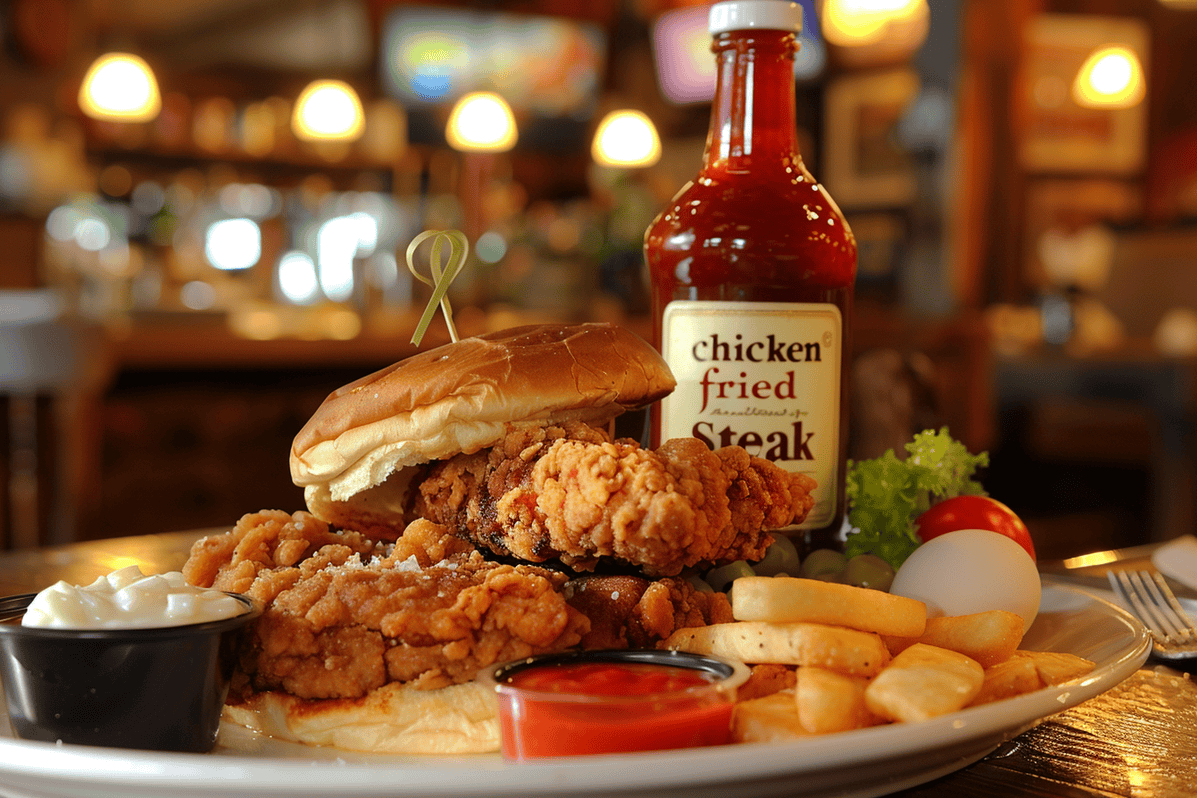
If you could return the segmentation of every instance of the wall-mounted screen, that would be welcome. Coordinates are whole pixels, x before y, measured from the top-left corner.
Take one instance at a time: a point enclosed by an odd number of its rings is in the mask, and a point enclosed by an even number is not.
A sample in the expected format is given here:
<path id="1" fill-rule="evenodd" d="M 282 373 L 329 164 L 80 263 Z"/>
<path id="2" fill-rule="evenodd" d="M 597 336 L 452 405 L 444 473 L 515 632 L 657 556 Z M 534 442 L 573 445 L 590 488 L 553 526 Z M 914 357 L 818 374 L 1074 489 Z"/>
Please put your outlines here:
<path id="1" fill-rule="evenodd" d="M 662 14 L 654 23 L 652 41 L 659 86 L 663 96 L 678 105 L 711 101 L 715 83 L 715 65 L 708 28 L 709 6 L 700 6 L 679 9 Z M 826 50 L 819 29 L 819 23 L 813 0 L 798 0 L 803 9 L 803 29 L 799 36 L 799 50 L 795 60 L 795 78 L 800 81 L 813 79 L 822 73 L 826 59 Z"/>
<path id="2" fill-rule="evenodd" d="M 382 81 L 388 93 L 408 106 L 448 104 L 469 91 L 485 90 L 499 92 L 513 108 L 546 117 L 589 118 L 597 104 L 606 56 L 606 35 L 600 25 L 556 17 L 498 13 L 439 7 L 398 6 L 385 17 L 382 33 L 380 65 Z"/>

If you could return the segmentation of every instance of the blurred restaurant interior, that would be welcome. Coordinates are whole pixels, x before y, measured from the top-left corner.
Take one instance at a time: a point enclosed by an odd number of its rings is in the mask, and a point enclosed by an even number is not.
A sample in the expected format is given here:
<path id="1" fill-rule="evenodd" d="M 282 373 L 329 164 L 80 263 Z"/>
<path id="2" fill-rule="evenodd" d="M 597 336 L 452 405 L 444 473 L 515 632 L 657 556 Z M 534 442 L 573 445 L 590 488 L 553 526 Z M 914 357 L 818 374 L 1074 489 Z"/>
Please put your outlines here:
<path id="1" fill-rule="evenodd" d="M 449 291 L 461 335 L 543 320 L 613 320 L 650 335 L 642 246 L 646 225 L 700 165 L 714 80 L 704 4 L 688 0 L 422 0 L 3 0 L 0 20 L 0 549 L 225 525 L 258 508 L 302 509 L 302 491 L 291 484 L 287 461 L 291 439 L 329 390 L 414 352 L 409 339 L 430 293 L 405 265 L 407 243 L 423 229 L 462 229 L 471 241 L 471 260 Z M 1043 559 L 1163 539 L 1195 531 L 1194 369 L 1197 345 L 1197 0 L 802 0 L 807 17 L 796 67 L 799 135 L 806 163 L 842 206 L 860 244 L 853 337 L 852 456 L 873 457 L 924 427 L 945 425 L 971 449 L 991 452 L 985 487 L 1026 519 Z M 448 339 L 438 317 L 423 347 Z"/>

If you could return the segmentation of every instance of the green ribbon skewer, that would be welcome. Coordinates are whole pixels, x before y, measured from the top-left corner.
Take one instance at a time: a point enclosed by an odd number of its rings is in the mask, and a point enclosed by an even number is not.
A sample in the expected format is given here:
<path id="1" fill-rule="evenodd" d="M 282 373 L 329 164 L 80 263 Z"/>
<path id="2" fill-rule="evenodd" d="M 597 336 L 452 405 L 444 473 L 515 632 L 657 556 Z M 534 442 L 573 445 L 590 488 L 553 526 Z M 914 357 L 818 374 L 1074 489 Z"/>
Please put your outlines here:
<path id="1" fill-rule="evenodd" d="M 430 230 L 418 234 L 408 246 L 406 254 L 407 266 L 414 277 L 434 289 L 411 340 L 412 345 L 419 346 L 439 303 L 444 315 L 451 339 L 454 343 L 459 339 L 452 318 L 452 309 L 447 294 L 448 287 L 465 265 L 469 250 L 469 243 L 463 232 L 456 230 Z M 414 254 L 419 245 L 430 238 L 432 239 L 430 258 L 431 279 L 419 273 L 415 267 Z M 443 246 L 447 241 L 450 246 L 448 261 L 442 270 L 441 257 Z"/>

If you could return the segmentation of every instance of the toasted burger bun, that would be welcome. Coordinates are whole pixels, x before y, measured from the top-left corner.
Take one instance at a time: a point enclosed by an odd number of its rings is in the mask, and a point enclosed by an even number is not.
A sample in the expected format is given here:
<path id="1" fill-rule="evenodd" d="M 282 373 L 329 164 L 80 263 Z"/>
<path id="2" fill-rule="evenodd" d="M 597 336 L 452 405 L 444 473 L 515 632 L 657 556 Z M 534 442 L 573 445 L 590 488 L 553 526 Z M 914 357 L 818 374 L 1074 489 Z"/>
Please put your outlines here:
<path id="1" fill-rule="evenodd" d="M 391 682 L 358 699 L 303 699 L 281 692 L 254 693 L 247 700 L 224 705 L 225 720 L 277 739 L 349 750 L 383 753 L 418 754 L 449 754 L 493 752 L 499 750 L 499 727 L 495 695 L 480 684 L 469 682 L 431 690 L 416 690 Z"/>
<path id="2" fill-rule="evenodd" d="M 497 444 L 510 429 L 576 420 L 599 426 L 628 410 L 646 406 L 671 392 L 676 382 L 663 358 L 647 342 L 624 328 L 609 324 L 526 326 L 470 338 L 426 351 L 347 385 L 330 394 L 294 439 L 289 461 L 293 483 L 303 487 L 309 511 L 331 524 L 354 518 L 356 526 L 402 522 L 403 478 L 387 480 L 408 467 Z"/>

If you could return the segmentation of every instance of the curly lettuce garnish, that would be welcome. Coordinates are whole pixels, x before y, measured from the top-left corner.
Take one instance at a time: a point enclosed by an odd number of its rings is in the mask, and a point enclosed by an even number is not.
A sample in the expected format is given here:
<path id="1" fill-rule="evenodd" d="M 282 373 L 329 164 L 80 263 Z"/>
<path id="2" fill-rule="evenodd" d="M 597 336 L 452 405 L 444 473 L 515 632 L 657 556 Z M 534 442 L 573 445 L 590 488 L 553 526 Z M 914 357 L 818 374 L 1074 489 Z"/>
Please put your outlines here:
<path id="1" fill-rule="evenodd" d="M 850 524 L 854 529 L 846 538 L 845 552 L 849 557 L 870 552 L 884 559 L 896 569 L 920 544 L 916 519 L 935 502 L 961 495 L 986 495 L 982 485 L 972 478 L 977 468 L 988 465 L 988 453 L 971 454 L 964 445 L 952 439 L 945 427 L 938 431 L 928 430 L 918 433 L 905 446 L 907 457 L 901 461 L 891 448 L 878 458 L 858 462 L 849 460 L 846 487 Z"/>

